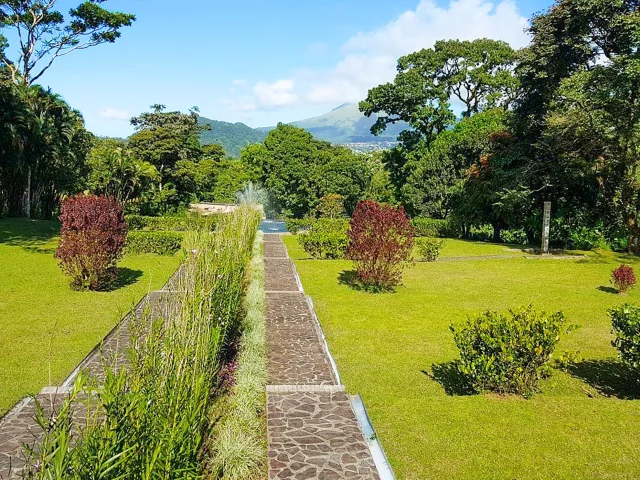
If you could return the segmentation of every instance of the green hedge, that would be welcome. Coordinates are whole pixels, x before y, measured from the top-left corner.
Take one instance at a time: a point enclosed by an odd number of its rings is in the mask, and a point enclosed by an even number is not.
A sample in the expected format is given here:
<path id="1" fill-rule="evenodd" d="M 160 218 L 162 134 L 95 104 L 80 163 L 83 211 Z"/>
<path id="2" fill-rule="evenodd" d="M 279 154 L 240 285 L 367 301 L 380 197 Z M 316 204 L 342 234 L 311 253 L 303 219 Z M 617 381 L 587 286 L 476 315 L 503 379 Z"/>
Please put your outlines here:
<path id="1" fill-rule="evenodd" d="M 137 215 L 127 215 L 126 220 L 129 230 L 144 231 L 183 231 L 196 230 L 202 228 L 214 229 L 219 220 L 219 215 L 215 215 L 203 216 L 195 214 L 188 214 L 180 216 L 164 216 L 156 217 Z"/>
<path id="2" fill-rule="evenodd" d="M 139 254 L 144 253 L 151 253 L 163 255 L 171 255 L 180 250 L 183 238 L 183 234 L 179 232 L 153 231 L 140 231 L 130 230 L 127 235 L 126 249 L 127 253 Z"/>
<path id="3" fill-rule="evenodd" d="M 441 238 L 450 237 L 455 237 L 458 235 L 447 219 L 438 219 L 418 217 L 411 220 L 415 231 L 415 235 L 419 237 L 437 237 Z"/>
<path id="4" fill-rule="evenodd" d="M 324 258 L 335 259 L 344 257 L 349 241 L 347 233 L 349 229 L 349 219 L 343 218 L 332 219 L 328 218 L 322 218 L 313 221 L 308 229 L 298 235 L 298 240 L 300 244 L 306 252 L 315 258 Z"/>

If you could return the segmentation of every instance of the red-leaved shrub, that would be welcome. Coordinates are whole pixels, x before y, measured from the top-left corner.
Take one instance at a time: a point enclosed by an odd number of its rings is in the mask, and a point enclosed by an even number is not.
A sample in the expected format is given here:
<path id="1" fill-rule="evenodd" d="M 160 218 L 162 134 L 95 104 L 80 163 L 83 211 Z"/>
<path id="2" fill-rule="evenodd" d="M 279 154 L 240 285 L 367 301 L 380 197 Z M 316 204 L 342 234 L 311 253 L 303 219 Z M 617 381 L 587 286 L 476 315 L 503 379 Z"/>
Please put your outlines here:
<path id="1" fill-rule="evenodd" d="M 75 289 L 99 290 L 108 288 L 117 275 L 116 261 L 121 257 L 126 237 L 127 229 L 122 208 L 114 198 L 110 197 L 80 194 L 62 201 L 60 220 L 62 222 L 60 240 L 56 255 L 63 272 L 71 277 L 71 286 Z"/>
<path id="2" fill-rule="evenodd" d="M 401 283 L 403 270 L 411 255 L 414 238 L 414 230 L 402 207 L 397 208 L 372 201 L 361 201 L 357 205 L 352 217 L 350 225 L 349 238 L 350 242 L 347 252 L 347 258 L 351 259 L 354 263 L 358 279 L 365 287 L 375 289 L 389 289 Z"/>
<path id="3" fill-rule="evenodd" d="M 619 293 L 626 293 L 627 290 L 636 285 L 636 278 L 632 267 L 627 265 L 621 265 L 612 271 L 612 281 L 616 287 Z"/>

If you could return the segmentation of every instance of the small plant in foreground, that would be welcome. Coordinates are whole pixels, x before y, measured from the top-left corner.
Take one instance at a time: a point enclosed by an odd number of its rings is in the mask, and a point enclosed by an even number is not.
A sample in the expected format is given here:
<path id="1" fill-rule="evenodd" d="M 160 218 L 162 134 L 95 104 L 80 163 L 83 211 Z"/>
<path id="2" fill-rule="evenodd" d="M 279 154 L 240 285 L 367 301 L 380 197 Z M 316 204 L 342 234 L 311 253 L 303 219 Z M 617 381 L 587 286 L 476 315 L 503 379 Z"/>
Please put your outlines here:
<path id="1" fill-rule="evenodd" d="M 461 356 L 459 367 L 461 373 L 468 377 L 474 388 L 481 392 L 512 393 L 528 396 L 536 391 L 539 380 L 549 374 L 551 357 L 562 332 L 570 331 L 573 327 L 566 327 L 566 319 L 561 311 L 553 314 L 537 313 L 532 306 L 514 308 L 503 314 L 493 311 L 488 311 L 469 318 L 464 322 L 450 327 Z"/>
<path id="2" fill-rule="evenodd" d="M 415 240 L 421 259 L 425 261 L 432 262 L 438 258 L 440 254 L 440 250 L 444 243 L 444 240 L 436 238 L 422 237 Z"/>
<path id="3" fill-rule="evenodd" d="M 382 290 L 390 289 L 401 283 L 403 269 L 410 259 L 414 241 L 414 230 L 405 213 L 403 208 L 397 208 L 372 201 L 362 201 L 357 204 L 350 225 L 349 237 L 350 241 L 346 256 L 353 261 L 358 278 L 367 289 Z"/>
<path id="4" fill-rule="evenodd" d="M 61 214 L 59 218 L 62 223 L 59 245 L 55 254 L 64 273 L 71 276 L 71 288 L 97 290 L 106 288 L 117 276 L 116 262 L 122 256 L 127 230 L 122 208 L 113 197 L 80 194 L 65 200 L 61 206 Z"/>
<path id="5" fill-rule="evenodd" d="M 619 293 L 622 294 L 626 293 L 628 290 L 636 285 L 636 279 L 635 274 L 632 267 L 627 265 L 621 265 L 612 271 L 612 282 L 616 287 Z"/>
<path id="6" fill-rule="evenodd" d="M 612 328 L 615 338 L 611 344 L 618 350 L 620 358 L 632 368 L 640 374 L 640 307 L 629 304 L 625 304 L 613 308 L 608 311 L 612 321 Z"/>

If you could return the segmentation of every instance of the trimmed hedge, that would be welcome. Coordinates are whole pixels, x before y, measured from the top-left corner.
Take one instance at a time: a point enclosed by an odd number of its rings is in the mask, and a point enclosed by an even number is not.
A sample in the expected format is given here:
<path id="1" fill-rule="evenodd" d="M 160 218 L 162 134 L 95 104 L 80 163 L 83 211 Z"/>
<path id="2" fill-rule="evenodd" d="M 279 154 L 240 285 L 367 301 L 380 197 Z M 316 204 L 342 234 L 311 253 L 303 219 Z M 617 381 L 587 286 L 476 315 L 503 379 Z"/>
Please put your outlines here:
<path id="1" fill-rule="evenodd" d="M 349 241 L 347 233 L 349 229 L 349 220 L 344 218 L 322 218 L 314 221 L 308 229 L 298 235 L 298 240 L 303 249 L 314 258 L 319 258 L 336 259 L 344 257 Z"/>
<path id="2" fill-rule="evenodd" d="M 126 220 L 129 230 L 148 231 L 183 231 L 196 230 L 202 228 L 214 229 L 219 221 L 219 215 L 215 215 L 203 216 L 195 214 L 189 214 L 180 216 L 164 216 L 156 217 L 137 215 L 127 215 Z"/>
<path id="3" fill-rule="evenodd" d="M 458 236 L 452 227 L 449 221 L 445 219 L 438 219 L 419 217 L 417 217 L 411 220 L 415 232 L 415 236 L 420 237 L 440 237 L 438 238 L 454 237 Z"/>
<path id="4" fill-rule="evenodd" d="M 183 233 L 179 232 L 155 231 L 129 231 L 127 236 L 126 249 L 127 253 L 139 254 L 144 253 L 150 253 L 162 255 L 172 255 L 182 248 Z"/>

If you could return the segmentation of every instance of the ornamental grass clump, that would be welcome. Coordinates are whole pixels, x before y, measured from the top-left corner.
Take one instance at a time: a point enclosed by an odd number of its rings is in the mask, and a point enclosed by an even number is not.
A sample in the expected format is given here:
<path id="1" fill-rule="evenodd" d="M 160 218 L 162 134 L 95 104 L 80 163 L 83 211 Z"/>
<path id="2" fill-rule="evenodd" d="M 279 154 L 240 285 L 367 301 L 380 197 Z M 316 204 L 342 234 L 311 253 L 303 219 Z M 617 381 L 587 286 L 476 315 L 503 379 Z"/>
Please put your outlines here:
<path id="1" fill-rule="evenodd" d="M 638 374 L 640 374 L 640 307 L 629 304 L 625 304 L 613 308 L 608 311 L 612 321 L 612 329 L 615 337 L 611 344 L 618 350 L 620 358 Z"/>
<path id="2" fill-rule="evenodd" d="M 103 384 L 86 383 L 86 377 L 79 377 L 78 382 L 89 404 L 86 426 L 74 433 L 74 441 L 60 446 L 69 436 L 70 425 L 68 421 L 60 428 L 56 416 L 45 425 L 44 441 L 32 453 L 30 478 L 56 478 L 75 479 L 100 478 L 200 478 L 202 466 L 200 455 L 207 433 L 209 408 L 218 390 L 224 349 L 228 339 L 235 338 L 243 312 L 242 301 L 245 290 L 245 274 L 260 217 L 259 213 L 250 207 L 243 207 L 221 220 L 215 232 L 204 230 L 188 233 L 185 237 L 185 247 L 189 254 L 178 278 L 175 292 L 165 294 L 138 318 L 134 315 L 131 325 L 131 348 L 127 368 L 111 363 L 106 365 Z"/>
<path id="3" fill-rule="evenodd" d="M 60 220 L 62 224 L 60 234 L 60 242 L 56 252 L 56 257 L 64 273 L 71 277 L 71 286 L 75 289 L 103 290 L 108 288 L 117 277 L 116 261 L 121 258 L 126 237 L 127 229 L 122 208 L 114 198 L 110 197 L 80 194 L 62 201 Z"/>
<path id="4" fill-rule="evenodd" d="M 612 281 L 616 288 L 620 294 L 624 294 L 630 289 L 634 287 L 637 283 L 634 271 L 632 267 L 627 265 L 621 265 L 612 271 Z"/>
<path id="5" fill-rule="evenodd" d="M 450 326 L 456 344 L 460 352 L 459 369 L 477 392 L 488 392 L 517 394 L 528 396 L 537 391 L 539 381 L 550 373 L 550 360 L 561 334 L 575 328 L 566 326 L 566 319 L 562 312 L 557 312 L 550 315 L 536 312 L 531 306 L 511 309 L 506 313 L 487 311 L 469 318 L 463 323 Z"/>
<path id="6" fill-rule="evenodd" d="M 375 290 L 389 290 L 401 283 L 403 270 L 410 260 L 414 241 L 414 230 L 402 207 L 398 208 L 372 201 L 363 201 L 358 203 L 351 220 L 349 234 L 349 246 L 347 250 L 347 257 L 353 261 L 358 279 L 366 289 Z"/>

